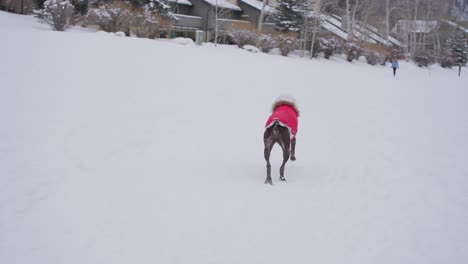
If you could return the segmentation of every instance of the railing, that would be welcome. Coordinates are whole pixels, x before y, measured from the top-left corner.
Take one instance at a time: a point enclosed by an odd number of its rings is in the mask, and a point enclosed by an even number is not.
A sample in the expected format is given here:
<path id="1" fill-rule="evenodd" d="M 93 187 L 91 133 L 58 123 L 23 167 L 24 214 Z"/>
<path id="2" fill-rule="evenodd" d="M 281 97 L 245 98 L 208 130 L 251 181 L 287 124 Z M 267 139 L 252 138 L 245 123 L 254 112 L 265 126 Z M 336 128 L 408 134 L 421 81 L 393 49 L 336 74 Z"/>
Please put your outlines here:
<path id="1" fill-rule="evenodd" d="M 176 14 L 176 16 L 178 19 L 173 25 L 173 27 L 179 28 L 196 29 L 201 29 L 202 27 L 202 19 L 201 17 L 185 15 Z"/>
<path id="2" fill-rule="evenodd" d="M 218 19 L 218 22 L 219 30 L 226 30 L 230 28 L 230 27 L 234 27 L 239 26 L 239 27 L 252 25 L 250 22 L 241 20 L 227 19 Z M 212 26 L 214 27 L 214 20 Z"/>

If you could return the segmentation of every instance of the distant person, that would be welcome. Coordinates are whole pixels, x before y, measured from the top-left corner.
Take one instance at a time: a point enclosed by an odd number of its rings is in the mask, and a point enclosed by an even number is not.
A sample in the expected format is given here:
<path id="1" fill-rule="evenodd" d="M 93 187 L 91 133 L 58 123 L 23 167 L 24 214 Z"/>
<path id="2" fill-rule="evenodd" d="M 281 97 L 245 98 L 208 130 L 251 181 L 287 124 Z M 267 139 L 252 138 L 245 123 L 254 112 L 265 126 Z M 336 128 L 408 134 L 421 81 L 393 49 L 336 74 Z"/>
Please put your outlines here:
<path id="1" fill-rule="evenodd" d="M 395 77 L 396 73 L 396 70 L 399 69 L 399 64 L 397 60 L 395 59 L 393 59 L 392 62 L 392 66 L 391 66 L 393 69 L 393 74 Z"/>

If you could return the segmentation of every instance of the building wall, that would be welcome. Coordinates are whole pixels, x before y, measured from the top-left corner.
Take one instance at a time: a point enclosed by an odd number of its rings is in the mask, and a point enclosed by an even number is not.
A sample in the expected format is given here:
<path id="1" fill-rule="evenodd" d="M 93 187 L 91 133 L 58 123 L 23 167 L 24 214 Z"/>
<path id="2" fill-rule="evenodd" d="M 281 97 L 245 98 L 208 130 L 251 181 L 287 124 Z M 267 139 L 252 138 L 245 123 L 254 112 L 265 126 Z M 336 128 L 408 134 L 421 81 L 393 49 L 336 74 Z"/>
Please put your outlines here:
<path id="1" fill-rule="evenodd" d="M 254 25 L 258 25 L 258 23 L 260 15 L 260 11 L 257 9 L 241 1 L 240 0 L 238 5 L 242 10 L 242 14 L 246 15 L 249 17 L 247 18 L 244 17 L 243 19 L 248 21 L 252 23 Z"/>
<path id="2" fill-rule="evenodd" d="M 32 0 L 23 0 L 23 2 L 20 0 L 0 0 L 0 10 L 3 10 L 20 14 L 22 10 L 22 6 L 24 14 L 32 14 L 34 9 L 37 9 L 38 7 L 36 2 Z"/>
<path id="3" fill-rule="evenodd" d="M 214 30 L 215 26 L 215 20 L 214 7 L 202 0 L 189 0 L 193 3 L 191 15 L 196 16 L 202 17 L 203 21 L 203 25 L 202 30 L 206 31 L 210 31 Z M 232 10 L 225 9 L 225 16 L 221 17 L 224 19 L 241 20 L 241 12 Z M 226 25 L 220 25 L 223 29 Z"/>
<path id="4" fill-rule="evenodd" d="M 179 5 L 181 4 L 177 5 L 177 10 L 176 14 L 179 14 L 190 15 L 191 13 L 192 6 L 184 5 Z"/>

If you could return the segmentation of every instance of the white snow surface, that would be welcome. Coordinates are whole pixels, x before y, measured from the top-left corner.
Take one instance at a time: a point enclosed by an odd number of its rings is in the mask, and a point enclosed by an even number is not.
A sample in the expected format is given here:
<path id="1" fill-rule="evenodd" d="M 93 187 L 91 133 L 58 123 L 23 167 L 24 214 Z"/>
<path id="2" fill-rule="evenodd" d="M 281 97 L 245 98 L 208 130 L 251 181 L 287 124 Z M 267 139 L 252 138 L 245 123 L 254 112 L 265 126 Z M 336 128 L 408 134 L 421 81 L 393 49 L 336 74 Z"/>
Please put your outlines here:
<path id="1" fill-rule="evenodd" d="M 170 0 L 168 1 L 173 2 L 178 4 L 192 6 L 192 3 L 190 1 L 186 0 Z"/>
<path id="2" fill-rule="evenodd" d="M 435 29 L 438 25 L 439 23 L 438 21 L 434 21 L 414 20 L 416 21 L 410 20 L 399 20 L 395 26 L 393 30 L 395 32 L 411 32 L 424 33 L 428 33 Z"/>
<path id="3" fill-rule="evenodd" d="M 251 6 L 252 7 L 256 8 L 256 9 L 261 11 L 263 6 L 263 1 L 257 0 L 239 0 Z M 266 3 L 264 10 L 267 14 L 268 13 L 272 14 L 276 12 L 276 9 L 273 7 L 267 4 Z"/>
<path id="4" fill-rule="evenodd" d="M 241 11 L 241 9 L 240 7 L 229 2 L 225 0 L 202 0 L 213 6 L 217 6 L 221 8 L 229 9 L 237 11 Z"/>
<path id="5" fill-rule="evenodd" d="M 245 45 L 241 47 L 243 48 L 242 49 L 246 50 L 250 52 L 257 53 L 261 51 L 256 47 L 251 45 Z"/>
<path id="6" fill-rule="evenodd" d="M 178 37 L 173 39 L 172 40 L 172 41 L 181 45 L 190 45 L 194 44 L 194 41 L 193 40 L 189 38 Z"/>
<path id="7" fill-rule="evenodd" d="M 433 66 L 425 70 L 403 61 L 394 79 L 390 67 L 370 66 L 360 62 L 348 63 L 341 57 L 312 60 L 246 52 L 233 46 L 193 45 L 182 46 L 172 42 L 120 37 L 75 29 L 69 32 L 53 32 L 33 18 L 0 12 L 0 174 L 0 263 L 46 263 L 50 264 L 99 263 L 243 263 L 319 263 L 324 264 L 467 263 L 468 257 L 468 76 L 466 68 L 459 79 L 456 71 Z M 272 154 L 273 186 L 263 184 L 266 175 L 262 137 L 272 102 L 282 93 L 294 95 L 301 109 L 297 139 L 297 161 L 286 163 L 286 182 L 280 182 L 278 172 L 282 154 L 277 145 Z"/>
<path id="8" fill-rule="evenodd" d="M 466 28 L 458 24 L 448 20 L 445 20 L 443 21 L 458 29 L 463 31 L 464 32 L 468 34 L 468 28 Z"/>

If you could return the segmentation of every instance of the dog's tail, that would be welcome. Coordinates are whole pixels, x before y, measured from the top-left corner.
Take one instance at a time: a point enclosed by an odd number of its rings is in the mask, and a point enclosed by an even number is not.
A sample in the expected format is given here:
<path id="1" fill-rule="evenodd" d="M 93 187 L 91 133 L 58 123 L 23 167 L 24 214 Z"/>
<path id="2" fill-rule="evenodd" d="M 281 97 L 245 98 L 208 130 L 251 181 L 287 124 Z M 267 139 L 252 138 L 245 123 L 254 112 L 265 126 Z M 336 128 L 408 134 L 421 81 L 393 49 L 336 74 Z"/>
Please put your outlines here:
<path id="1" fill-rule="evenodd" d="M 273 135 L 276 137 L 274 138 L 279 138 L 280 132 L 280 128 L 281 126 L 278 120 L 274 120 L 276 121 L 273 121 L 273 125 L 270 127 L 272 127 Z"/>

